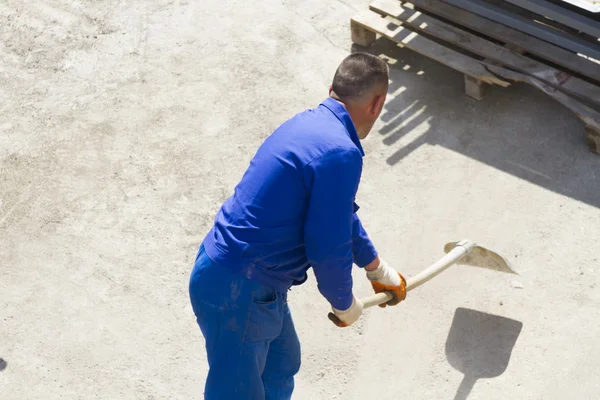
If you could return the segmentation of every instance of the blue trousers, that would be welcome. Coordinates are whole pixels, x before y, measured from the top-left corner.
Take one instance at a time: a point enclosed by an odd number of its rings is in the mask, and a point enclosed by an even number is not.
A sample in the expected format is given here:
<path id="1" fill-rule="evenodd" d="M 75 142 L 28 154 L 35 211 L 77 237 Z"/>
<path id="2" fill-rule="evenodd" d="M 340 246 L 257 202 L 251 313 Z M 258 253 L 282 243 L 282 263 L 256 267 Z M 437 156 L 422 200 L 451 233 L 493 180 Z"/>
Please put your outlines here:
<path id="1" fill-rule="evenodd" d="M 201 246 L 190 278 L 189 287 L 190 301 L 205 340 L 209 369 L 205 387 L 204 398 L 210 400 L 214 399 L 231 400 L 239 399 L 250 400 L 271 400 L 290 399 L 294 386 L 294 375 L 299 371 L 301 359 L 299 342 L 287 302 L 287 293 L 276 292 L 269 287 L 235 274 L 213 262 L 206 254 Z"/>

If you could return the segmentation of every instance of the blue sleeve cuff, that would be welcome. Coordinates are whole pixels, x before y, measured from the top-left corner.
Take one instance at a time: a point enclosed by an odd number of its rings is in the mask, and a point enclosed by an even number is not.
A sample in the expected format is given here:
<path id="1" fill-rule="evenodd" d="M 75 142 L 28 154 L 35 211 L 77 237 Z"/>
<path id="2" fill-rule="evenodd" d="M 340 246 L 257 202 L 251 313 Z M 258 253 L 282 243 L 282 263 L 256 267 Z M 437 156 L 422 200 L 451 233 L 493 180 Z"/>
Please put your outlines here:
<path id="1" fill-rule="evenodd" d="M 360 268 L 364 268 L 372 262 L 378 257 L 378 253 L 371 245 L 370 248 L 366 248 L 360 253 L 354 254 L 354 263 Z"/>
<path id="2" fill-rule="evenodd" d="M 346 310 L 351 307 L 353 300 L 353 296 L 351 292 L 349 295 L 346 295 L 342 297 L 338 297 L 332 298 L 330 297 L 327 299 L 331 306 L 336 309 L 342 311 Z"/>

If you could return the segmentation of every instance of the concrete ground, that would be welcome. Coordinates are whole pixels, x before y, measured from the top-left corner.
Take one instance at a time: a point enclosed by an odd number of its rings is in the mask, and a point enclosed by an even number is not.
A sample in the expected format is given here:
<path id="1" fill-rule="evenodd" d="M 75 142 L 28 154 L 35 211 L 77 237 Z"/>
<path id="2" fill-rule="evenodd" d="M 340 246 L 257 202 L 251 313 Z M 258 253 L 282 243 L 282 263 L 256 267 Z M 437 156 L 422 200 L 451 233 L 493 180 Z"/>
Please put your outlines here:
<path id="1" fill-rule="evenodd" d="M 207 368 L 202 339 L 188 301 L 187 282 L 195 253 L 221 202 L 229 196 L 260 142 L 285 119 L 324 100 L 335 67 L 350 52 L 349 17 L 368 8 L 368 1 L 270 0 L 255 1 L 115 0 L 3 0 L 0 5 L 0 386 L 1 399 L 201 399 Z M 600 214 L 600 157 L 587 151 L 581 122 L 559 104 L 528 86 L 493 88 L 482 103 L 464 96 L 461 74 L 383 40 L 369 50 L 390 60 L 392 65 L 390 94 L 383 115 L 365 144 L 365 169 L 358 199 L 362 220 L 383 257 L 409 277 L 441 256 L 444 243 L 467 237 L 493 248 L 511 260 L 520 277 L 457 266 L 411 293 L 400 307 L 368 310 L 356 325 L 342 331 L 327 320 L 328 304 L 317 292 L 314 277 L 291 292 L 290 303 L 303 347 L 303 366 L 297 378 L 296 399 L 600 399 L 600 293 L 598 289 Z M 371 294 L 361 270 L 354 270 L 357 295 Z"/>

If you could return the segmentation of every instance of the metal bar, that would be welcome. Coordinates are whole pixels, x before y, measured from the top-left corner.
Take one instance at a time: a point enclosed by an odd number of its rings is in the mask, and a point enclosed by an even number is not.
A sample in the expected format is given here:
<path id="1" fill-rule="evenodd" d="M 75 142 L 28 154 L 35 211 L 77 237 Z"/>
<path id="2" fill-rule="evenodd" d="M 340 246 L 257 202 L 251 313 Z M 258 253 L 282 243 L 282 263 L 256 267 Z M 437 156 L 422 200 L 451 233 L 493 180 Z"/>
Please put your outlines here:
<path id="1" fill-rule="evenodd" d="M 501 41 L 515 45 L 530 53 L 582 74 L 590 78 L 600 82 L 600 65 L 562 48 L 509 27 L 456 7 L 439 0 L 409 0 L 412 4 L 433 14 L 437 15 Z"/>
<path id="2" fill-rule="evenodd" d="M 381 14 L 387 15 L 410 29 L 436 37 L 446 42 L 453 44 L 487 59 L 506 65 L 523 73 L 531 75 L 548 83 L 556 88 L 572 95 L 590 100 L 600 106 L 600 87 L 585 81 L 552 67 L 513 51 L 506 47 L 498 45 L 488 40 L 441 21 L 435 18 L 402 6 L 397 0 L 374 0 L 370 3 L 369 8 Z"/>
<path id="3" fill-rule="evenodd" d="M 494 21 L 503 24 L 562 47 L 572 51 L 581 53 L 590 57 L 600 60 L 600 46 L 595 45 L 575 36 L 565 34 L 556 30 L 549 28 L 518 15 L 510 14 L 501 8 L 489 4 L 474 0 L 445 0 L 446 2 Z"/>
<path id="4" fill-rule="evenodd" d="M 592 20 L 584 16 L 570 11 L 564 8 L 549 2 L 541 0 L 504 0 L 522 8 L 549 18 L 555 21 L 559 22 L 595 37 L 596 38 L 600 38 L 600 23 Z"/>

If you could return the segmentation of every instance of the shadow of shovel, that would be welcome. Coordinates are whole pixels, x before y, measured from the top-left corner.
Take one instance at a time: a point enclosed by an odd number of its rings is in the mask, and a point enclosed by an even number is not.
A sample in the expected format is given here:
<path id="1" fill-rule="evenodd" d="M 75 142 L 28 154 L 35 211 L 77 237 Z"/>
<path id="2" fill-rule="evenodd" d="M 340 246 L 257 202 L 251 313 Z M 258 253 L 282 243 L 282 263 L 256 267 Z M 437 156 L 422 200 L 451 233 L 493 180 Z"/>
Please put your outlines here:
<path id="1" fill-rule="evenodd" d="M 501 375 L 507 368 L 513 348 L 524 324 L 518 321 L 464 308 L 458 308 L 455 313 L 452 325 L 446 343 L 446 355 L 449 362 L 454 368 L 463 373 L 464 377 L 453 400 L 465 400 L 468 396 L 478 379 L 496 377 Z"/>

